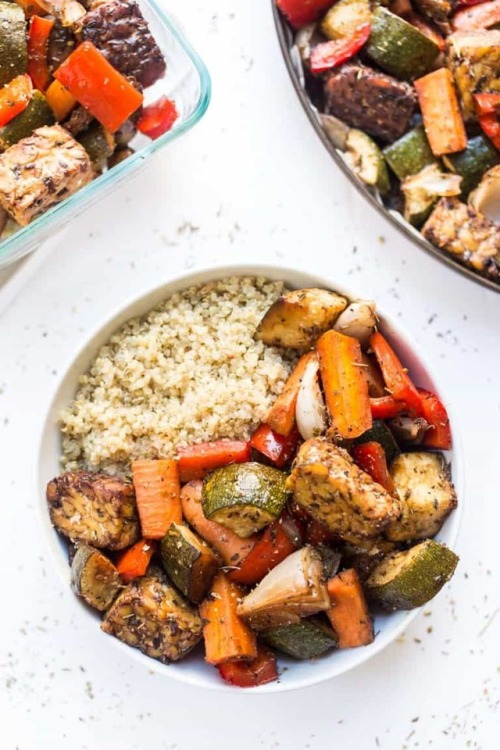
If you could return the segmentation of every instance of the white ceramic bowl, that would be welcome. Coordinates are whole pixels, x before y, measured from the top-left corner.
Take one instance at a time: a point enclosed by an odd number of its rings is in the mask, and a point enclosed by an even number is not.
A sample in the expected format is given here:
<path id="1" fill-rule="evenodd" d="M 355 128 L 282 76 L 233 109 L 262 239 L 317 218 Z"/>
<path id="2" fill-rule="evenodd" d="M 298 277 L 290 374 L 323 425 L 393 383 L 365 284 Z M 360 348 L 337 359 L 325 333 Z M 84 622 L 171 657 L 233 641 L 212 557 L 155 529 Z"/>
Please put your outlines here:
<path id="1" fill-rule="evenodd" d="M 41 523 L 53 557 L 66 585 L 67 595 L 79 609 L 81 617 L 92 617 L 95 621 L 96 634 L 109 640 L 109 648 L 121 648 L 131 657 L 139 659 L 146 668 L 183 682 L 205 688 L 247 693 L 222 682 L 216 669 L 204 663 L 200 649 L 178 664 L 166 665 L 145 656 L 99 630 L 100 617 L 89 610 L 70 590 L 70 574 L 66 545 L 51 526 L 45 498 L 45 488 L 48 481 L 59 473 L 60 437 L 57 422 L 59 413 L 71 400 L 75 393 L 80 375 L 87 370 L 99 347 L 107 341 L 113 332 L 129 319 L 145 313 L 173 293 L 193 285 L 234 275 L 260 275 L 275 280 L 284 280 L 288 286 L 297 288 L 319 286 L 340 292 L 352 299 L 356 297 L 356 293 L 339 285 L 335 280 L 317 276 L 284 267 L 251 265 L 213 268 L 176 277 L 156 287 L 138 299 L 130 300 L 120 307 L 107 323 L 92 334 L 76 353 L 59 382 L 47 413 L 40 442 L 37 492 L 39 499 L 38 507 Z M 284 658 L 279 661 L 287 667 L 279 681 L 253 689 L 251 693 L 275 693 L 316 684 L 339 675 L 366 661 L 393 641 L 413 620 L 419 610 L 377 616 L 375 624 L 376 638 L 372 645 L 357 649 L 333 652 L 315 661 L 299 662 Z M 416 348 L 403 330 L 381 315 L 381 329 L 390 339 L 417 383 L 436 392 L 446 401 L 446 392 L 440 388 L 436 379 L 416 354 Z M 463 489 L 463 467 L 456 419 L 449 408 L 455 446 L 448 457 L 452 465 L 452 472 L 459 499 L 459 506 L 446 521 L 438 538 L 453 548 L 457 538 L 464 496 Z"/>

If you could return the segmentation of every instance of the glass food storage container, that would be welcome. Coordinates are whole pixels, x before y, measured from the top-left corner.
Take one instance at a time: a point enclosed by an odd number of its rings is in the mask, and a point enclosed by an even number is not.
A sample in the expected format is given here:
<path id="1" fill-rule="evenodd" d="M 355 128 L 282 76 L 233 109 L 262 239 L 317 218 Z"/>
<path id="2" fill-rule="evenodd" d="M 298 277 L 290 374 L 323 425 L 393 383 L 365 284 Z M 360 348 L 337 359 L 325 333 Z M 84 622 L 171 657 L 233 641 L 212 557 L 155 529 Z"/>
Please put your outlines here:
<path id="1" fill-rule="evenodd" d="M 144 92 L 144 104 L 148 105 L 163 96 L 174 99 L 179 116 L 172 129 L 154 141 L 138 133 L 130 144 L 136 153 L 98 177 L 71 197 L 54 207 L 25 227 L 17 228 L 0 242 L 0 268 L 7 266 L 32 252 L 45 240 L 95 202 L 110 192 L 125 179 L 129 179 L 144 163 L 152 155 L 193 127 L 201 118 L 209 105 L 211 90 L 210 78 L 207 68 L 192 47 L 162 8 L 153 0 L 139 0 L 139 5 L 150 26 L 151 31 L 167 62 L 167 70 L 165 76 Z"/>

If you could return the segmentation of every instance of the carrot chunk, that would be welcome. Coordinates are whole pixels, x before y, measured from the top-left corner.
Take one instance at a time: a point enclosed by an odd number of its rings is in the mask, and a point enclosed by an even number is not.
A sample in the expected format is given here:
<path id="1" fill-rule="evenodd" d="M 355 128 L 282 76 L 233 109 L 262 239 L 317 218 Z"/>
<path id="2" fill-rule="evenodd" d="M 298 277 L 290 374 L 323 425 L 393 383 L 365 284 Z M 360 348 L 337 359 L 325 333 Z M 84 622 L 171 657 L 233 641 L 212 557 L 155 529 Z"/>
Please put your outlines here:
<path id="1" fill-rule="evenodd" d="M 415 81 L 414 85 L 417 93 L 422 114 L 425 131 L 434 156 L 439 156 L 463 150 L 467 145 L 467 136 L 459 105 L 452 74 L 448 68 L 440 68 Z"/>
<path id="2" fill-rule="evenodd" d="M 298 394 L 305 371 L 310 361 L 316 357 L 315 352 L 309 352 L 300 358 L 296 366 L 287 380 L 283 390 L 274 403 L 267 415 L 265 422 L 273 431 L 283 436 L 288 437 L 295 427 L 295 411 Z"/>
<path id="3" fill-rule="evenodd" d="M 204 540 L 218 552 L 226 566 L 238 566 L 245 557 L 250 553 L 258 539 L 257 534 L 245 539 L 240 538 L 233 532 L 219 524 L 206 518 L 201 505 L 202 481 L 193 481 L 182 488 L 181 495 L 182 512 L 185 519 Z"/>
<path id="4" fill-rule="evenodd" d="M 339 648 L 351 648 L 371 644 L 374 639 L 373 625 L 364 594 L 357 572 L 353 569 L 347 569 L 328 581 L 327 587 L 332 605 L 331 609 L 327 612 L 331 624 L 337 635 Z"/>
<path id="5" fill-rule="evenodd" d="M 347 439 L 357 437 L 372 427 L 372 419 L 367 379 L 362 360 L 360 343 L 355 339 L 332 330 L 322 335 L 316 344 L 316 348 L 319 358 L 320 372 L 327 406 L 335 434 L 339 437 Z"/>
<path id="6" fill-rule="evenodd" d="M 180 499 L 180 483 L 177 462 L 173 460 L 161 460 L 144 460 L 132 462 L 133 483 L 135 488 L 137 505 L 143 534 L 147 539 L 160 539 L 165 535 L 172 522 L 182 523 L 182 513 Z"/>
<path id="7" fill-rule="evenodd" d="M 125 551 L 120 555 L 116 563 L 116 567 L 125 582 L 129 582 L 138 577 L 145 575 L 155 548 L 154 543 L 145 539 L 141 540 Z"/>
<path id="8" fill-rule="evenodd" d="M 217 665 L 242 659 L 250 660 L 257 658 L 257 649 L 256 636 L 249 626 L 236 614 L 239 599 L 244 595 L 243 590 L 237 585 L 231 582 L 222 571 L 216 577 L 209 595 L 200 606 L 200 612 L 203 622 L 203 632 L 205 643 L 206 661 L 211 664 Z"/>

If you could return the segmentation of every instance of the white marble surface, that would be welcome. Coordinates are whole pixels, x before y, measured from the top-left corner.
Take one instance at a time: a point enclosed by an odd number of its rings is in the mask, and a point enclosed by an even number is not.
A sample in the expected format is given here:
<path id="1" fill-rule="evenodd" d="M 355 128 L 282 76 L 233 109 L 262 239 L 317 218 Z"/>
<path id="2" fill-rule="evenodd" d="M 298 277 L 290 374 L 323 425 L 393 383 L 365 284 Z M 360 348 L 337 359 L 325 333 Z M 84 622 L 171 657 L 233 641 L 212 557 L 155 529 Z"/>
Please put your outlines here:
<path id="1" fill-rule="evenodd" d="M 298 105 L 280 56 L 267 0 L 183 0 L 182 4 L 169 3 L 212 70 L 214 94 L 210 112 L 198 128 L 159 157 L 132 182 L 77 221 L 0 317 L 0 439 L 2 615 L 0 621 L 0 747 L 4 750 L 96 750 L 142 750 L 146 748 L 192 750 L 199 741 L 206 750 L 302 749 L 345 748 L 349 750 L 498 749 L 500 723 L 499 698 L 500 572 L 498 472 L 500 402 L 498 328 L 500 298 L 445 269 L 404 240 L 355 194 L 327 157 Z M 459 405 L 467 474 L 466 510 L 458 547 L 462 560 L 454 582 L 422 613 L 401 640 L 358 670 L 319 687 L 280 696 L 210 695 L 156 676 L 115 650 L 91 622 L 86 622 L 56 575 L 37 524 L 34 471 L 39 425 L 57 376 L 80 341 L 94 327 L 104 321 L 125 296 L 141 292 L 173 272 L 207 263 L 270 261 L 275 259 L 327 274 L 373 298 L 388 312 L 401 318 L 448 386 L 449 400 Z"/>

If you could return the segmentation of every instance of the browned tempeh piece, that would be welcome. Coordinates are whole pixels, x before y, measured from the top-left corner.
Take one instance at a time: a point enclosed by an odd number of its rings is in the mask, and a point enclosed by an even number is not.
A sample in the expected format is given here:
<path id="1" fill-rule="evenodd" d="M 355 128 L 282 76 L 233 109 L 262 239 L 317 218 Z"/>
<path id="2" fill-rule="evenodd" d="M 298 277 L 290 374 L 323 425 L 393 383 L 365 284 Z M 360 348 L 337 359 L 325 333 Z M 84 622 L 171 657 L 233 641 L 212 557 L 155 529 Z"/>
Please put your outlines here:
<path id="1" fill-rule="evenodd" d="M 0 203 L 19 225 L 25 226 L 52 207 L 69 197 L 92 180 L 93 174 L 90 160 L 85 150 L 65 129 L 58 125 L 39 128 L 31 135 L 12 146 L 0 156 Z"/>

